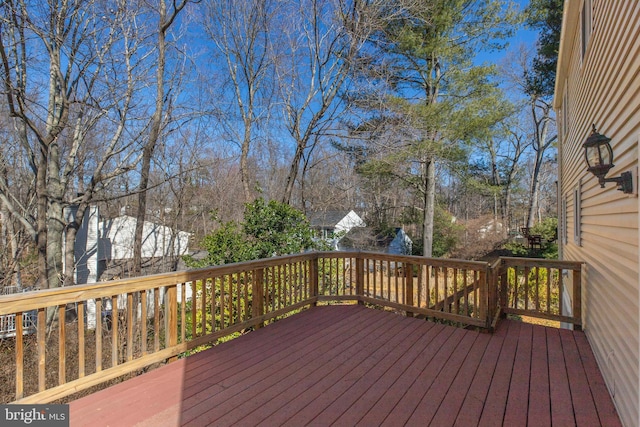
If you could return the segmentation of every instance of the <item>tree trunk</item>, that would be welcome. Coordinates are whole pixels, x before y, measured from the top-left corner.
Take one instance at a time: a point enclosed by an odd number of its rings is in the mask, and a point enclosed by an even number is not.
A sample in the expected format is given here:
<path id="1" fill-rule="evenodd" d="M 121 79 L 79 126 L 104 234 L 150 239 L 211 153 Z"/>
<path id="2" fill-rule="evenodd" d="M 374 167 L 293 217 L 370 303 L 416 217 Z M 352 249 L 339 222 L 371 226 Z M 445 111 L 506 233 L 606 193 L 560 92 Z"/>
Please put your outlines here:
<path id="1" fill-rule="evenodd" d="M 286 182 L 284 194 L 282 200 L 283 203 L 289 204 L 290 202 L 295 183 L 296 178 L 298 174 L 298 169 L 299 169 L 304 147 L 301 142 L 298 142 L 294 156 L 291 162 L 290 169 Z"/>
<path id="2" fill-rule="evenodd" d="M 77 235 L 83 223 L 85 213 L 88 207 L 87 203 L 81 203 L 70 218 L 65 218 L 67 221 L 65 236 L 64 269 L 64 286 L 68 286 L 77 284 L 76 273 L 76 264 L 78 261 L 75 257 L 76 241 Z"/>
<path id="3" fill-rule="evenodd" d="M 533 169 L 532 177 L 530 186 L 529 199 L 528 213 L 527 218 L 527 227 L 533 227 L 535 224 L 535 220 L 537 216 L 539 192 L 539 177 L 541 165 L 543 160 L 541 151 L 537 151 Z M 546 130 L 544 133 L 546 134 Z"/>
<path id="4" fill-rule="evenodd" d="M 252 194 L 250 186 L 250 180 L 248 160 L 251 140 L 251 127 L 252 125 L 249 119 L 245 117 L 245 123 L 244 136 L 241 149 L 240 166 L 241 178 L 243 189 L 245 203 L 251 202 L 252 198 Z M 249 114 L 253 114 L 251 111 Z"/>
<path id="5" fill-rule="evenodd" d="M 157 43 L 158 57 L 156 72 L 156 93 L 155 108 L 152 118 L 148 139 L 144 147 L 143 151 L 140 182 L 138 188 L 138 203 L 136 217 L 136 226 L 134 234 L 134 241 L 132 267 L 130 271 L 130 276 L 136 277 L 141 275 L 142 261 L 142 253 L 143 229 L 146 216 L 147 191 L 149 183 L 150 168 L 153 155 L 159 138 L 165 101 L 164 80 L 166 57 L 166 32 L 171 24 L 171 20 L 167 21 L 166 5 L 164 0 L 159 2 L 159 17 Z"/>
<path id="6" fill-rule="evenodd" d="M 435 162 L 433 158 L 426 158 L 425 182 L 424 205 L 423 228 L 423 257 L 432 257 L 433 251 L 434 208 L 435 198 Z"/>
<path id="7" fill-rule="evenodd" d="M 548 131 L 549 129 L 551 106 L 537 99 L 531 100 L 531 108 L 532 116 L 535 128 L 534 149 L 536 155 L 534 161 L 532 176 L 530 187 L 529 202 L 527 218 L 527 227 L 533 227 L 538 210 L 539 190 L 539 176 L 541 167 L 544 160 L 544 154 L 546 150 L 556 139 L 557 135 L 547 140 Z M 537 114 L 537 110 L 541 110 L 542 116 L 538 119 Z"/>
<path id="8" fill-rule="evenodd" d="M 505 231 L 505 237 L 509 236 L 507 233 L 511 228 L 512 224 L 511 223 L 511 211 L 510 207 L 511 201 L 511 188 L 508 182 L 504 189 L 503 207 L 504 217 L 506 222 L 506 226 L 504 227 Z"/>
<path id="9" fill-rule="evenodd" d="M 502 234 L 506 235 L 506 226 L 505 217 L 504 202 L 502 199 L 502 192 L 500 192 L 496 189 L 502 186 L 500 175 L 498 168 L 496 148 L 492 139 L 489 143 L 489 150 L 491 162 L 493 191 L 494 197 L 493 217 L 494 223 L 494 234 L 500 234 L 498 223 L 498 217 L 502 223 Z"/>
<path id="10" fill-rule="evenodd" d="M 47 289 L 51 286 L 48 281 L 47 235 L 47 207 L 48 203 L 46 191 L 46 160 L 43 155 L 39 163 L 36 175 L 37 212 L 37 223 L 36 227 L 37 231 L 36 246 L 38 254 L 38 279 L 36 286 L 41 289 Z"/>
<path id="11" fill-rule="evenodd" d="M 4 283 L 22 288 L 22 283 L 20 263 L 20 257 L 21 249 L 19 241 L 19 237 L 14 226 L 13 220 L 10 216 L 9 211 L 3 203 L 0 218 L 2 222 L 3 240 L 7 247 L 7 260 L 6 271 L 11 273 L 10 281 Z"/>
<path id="12" fill-rule="evenodd" d="M 78 224 L 74 219 L 71 222 L 67 224 L 65 235 L 64 266 L 64 280 L 63 282 L 64 286 L 70 286 L 76 284 L 75 273 L 75 245 L 78 228 Z"/>
<path id="13" fill-rule="evenodd" d="M 435 202 L 435 181 L 436 177 L 435 170 L 435 158 L 430 154 L 425 156 L 426 165 L 425 176 L 425 201 L 423 233 L 423 255 L 426 257 L 432 257 L 433 253 L 433 237 Z M 440 79 L 441 75 L 441 70 L 438 58 L 433 51 L 430 55 L 430 64 L 432 68 L 428 74 L 434 78 L 428 84 L 426 90 L 426 101 L 427 105 L 434 105 L 438 103 Z M 430 143 L 435 144 L 438 138 L 438 131 L 428 131 Z"/>
<path id="14" fill-rule="evenodd" d="M 129 271 L 129 277 L 136 277 L 141 275 L 142 258 L 143 229 L 146 216 L 147 188 L 148 188 L 151 159 L 155 146 L 155 140 L 151 147 L 151 137 L 144 149 L 142 162 L 140 183 L 138 189 L 138 203 L 136 215 L 136 225 L 134 233 L 133 254 L 132 265 Z"/>

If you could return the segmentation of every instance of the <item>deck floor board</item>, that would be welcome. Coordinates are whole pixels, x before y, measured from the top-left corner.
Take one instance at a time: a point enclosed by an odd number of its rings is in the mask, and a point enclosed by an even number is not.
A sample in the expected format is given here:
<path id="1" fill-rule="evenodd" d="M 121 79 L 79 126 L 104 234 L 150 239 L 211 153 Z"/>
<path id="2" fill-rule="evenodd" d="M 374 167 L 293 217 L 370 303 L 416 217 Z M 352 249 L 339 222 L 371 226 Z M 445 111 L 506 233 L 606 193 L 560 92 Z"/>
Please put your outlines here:
<path id="1" fill-rule="evenodd" d="M 532 341 L 531 372 L 529 396 L 548 396 L 550 392 L 549 377 L 549 367 L 546 334 L 545 328 L 540 326 L 533 327 Z M 537 398 L 529 400 L 528 420 L 527 422 L 532 425 L 538 424 L 543 425 L 551 425 L 551 406 L 549 398 Z"/>
<path id="2" fill-rule="evenodd" d="M 521 325 L 517 323 L 510 323 L 508 333 L 503 343 L 500 354 L 488 391 L 487 397 L 484 403 L 480 420 L 479 425 L 489 427 L 497 426 L 503 424 L 504 416 L 509 395 L 509 387 L 511 382 Z"/>
<path id="3" fill-rule="evenodd" d="M 550 394 L 552 424 L 557 425 L 576 425 L 576 424 L 569 383 L 563 348 L 561 343 L 559 331 L 552 329 L 547 329 L 547 340 L 549 360 Z"/>
<path id="4" fill-rule="evenodd" d="M 446 394 L 442 396 L 442 402 L 431 420 L 431 424 L 436 425 L 454 425 L 456 418 L 459 413 L 475 375 L 487 350 L 490 340 L 490 334 L 480 334 L 476 339 L 464 362 Z"/>
<path id="5" fill-rule="evenodd" d="M 315 307 L 230 341 L 70 403 L 71 426 L 171 426 L 340 425 L 419 425 L 448 426 L 541 425 L 616 426 L 620 424 L 584 333 L 551 329 L 504 320 L 493 334 L 442 325 L 355 305 L 336 305 Z"/>
<path id="6" fill-rule="evenodd" d="M 521 325 L 511 379 L 508 392 L 507 404 L 505 411 L 504 424 L 513 426 L 526 425 L 528 412 L 531 370 L 532 335 L 533 331 L 532 325 L 528 324 Z"/>
<path id="7" fill-rule="evenodd" d="M 183 407 L 183 419 L 186 424 L 193 419 L 214 419 L 219 414 L 226 414 L 236 406 L 236 395 L 244 393 L 243 399 L 248 399 L 253 403 L 252 398 L 260 395 L 271 386 L 278 374 L 285 370 L 289 376 L 305 368 L 305 365 L 321 357 L 323 352 L 334 351 L 338 348 L 351 346 L 350 338 L 345 335 L 352 328 L 358 331 L 373 327 L 365 322 L 364 311 L 357 316 L 352 316 L 338 323 L 336 328 L 331 327 L 332 323 L 325 323 L 323 328 L 313 329 L 307 336 L 282 339 L 273 343 L 273 348 L 261 355 L 257 354 L 250 359 L 235 364 L 232 369 L 219 374 L 214 373 L 206 378 L 205 385 L 195 382 L 187 385 L 186 397 Z M 215 408 L 204 410 L 212 396 L 216 397 L 217 404 Z M 248 411 L 246 405 L 241 411 Z M 384 322 L 381 318 L 376 322 Z M 357 326 L 349 325 L 353 322 Z"/>
<path id="8" fill-rule="evenodd" d="M 503 344 L 508 332 L 509 324 L 501 323 L 493 335 L 483 355 L 480 365 L 481 369 L 476 370 L 470 386 L 467 391 L 461 407 L 456 417 L 454 425 L 460 427 L 477 425 L 481 417 L 487 397 L 489 389 L 502 349 Z"/>

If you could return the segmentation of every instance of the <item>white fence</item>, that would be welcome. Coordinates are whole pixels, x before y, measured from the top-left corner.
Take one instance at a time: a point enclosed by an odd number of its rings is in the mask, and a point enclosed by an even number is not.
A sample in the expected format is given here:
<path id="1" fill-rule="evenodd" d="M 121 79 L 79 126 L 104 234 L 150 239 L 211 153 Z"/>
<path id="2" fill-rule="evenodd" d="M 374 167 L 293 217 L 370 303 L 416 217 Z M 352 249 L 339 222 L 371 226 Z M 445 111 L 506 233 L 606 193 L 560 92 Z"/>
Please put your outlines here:
<path id="1" fill-rule="evenodd" d="M 0 339 L 15 337 L 16 333 L 16 314 L 8 314 L 6 315 L 0 315 Z M 23 335 L 34 333 L 36 331 L 37 321 L 37 311 L 33 310 L 22 314 Z M 6 286 L 0 290 L 0 294 L 6 295 L 23 292 L 32 289 L 24 289 L 24 290 L 17 286 Z"/>
<path id="2" fill-rule="evenodd" d="M 16 314 L 0 315 L 0 339 L 5 338 L 15 337 L 16 333 Z M 22 313 L 23 331 L 23 335 L 35 333 L 37 324 L 37 310 Z"/>

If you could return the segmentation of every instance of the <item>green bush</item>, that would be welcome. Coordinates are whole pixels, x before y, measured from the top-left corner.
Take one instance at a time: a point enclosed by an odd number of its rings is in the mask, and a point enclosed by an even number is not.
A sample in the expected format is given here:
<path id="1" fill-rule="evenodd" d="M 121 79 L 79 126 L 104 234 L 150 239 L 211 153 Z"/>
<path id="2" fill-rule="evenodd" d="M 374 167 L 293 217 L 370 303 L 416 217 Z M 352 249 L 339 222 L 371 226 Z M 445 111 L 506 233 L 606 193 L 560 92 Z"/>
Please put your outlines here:
<path id="1" fill-rule="evenodd" d="M 308 221 L 303 213 L 288 205 L 273 200 L 266 203 L 261 197 L 252 202 L 245 205 L 244 219 L 241 223 L 232 221 L 224 223 L 216 230 L 206 235 L 201 243 L 208 252 L 208 257 L 198 262 L 189 256 L 184 257 L 186 264 L 192 267 L 203 267 L 251 260 L 301 252 L 307 249 L 314 248 L 313 234 Z"/>
<path id="2" fill-rule="evenodd" d="M 514 256 L 522 257 L 530 255 L 529 254 L 529 249 L 524 245 L 520 243 L 516 242 L 509 242 L 504 245 L 505 249 L 509 250 L 512 254 Z"/>
<path id="3" fill-rule="evenodd" d="M 504 249 L 510 250 L 513 256 L 524 257 L 530 257 L 550 259 L 558 259 L 557 230 L 558 223 L 556 217 L 549 217 L 532 227 L 529 234 L 536 235 L 540 235 L 542 239 L 542 245 L 540 250 L 536 249 L 531 250 L 526 246 L 517 242 L 509 242 L 504 245 Z"/>
<path id="4" fill-rule="evenodd" d="M 531 232 L 533 234 L 537 234 L 542 236 L 542 246 L 541 257 L 548 259 L 558 259 L 558 253 L 557 239 L 558 235 L 558 221 L 556 217 L 549 217 L 532 227 Z"/>
<path id="5" fill-rule="evenodd" d="M 535 224 L 531 229 L 530 233 L 533 234 L 541 235 L 543 240 L 547 242 L 552 242 L 557 239 L 557 235 L 558 221 L 556 217 L 548 217 L 550 218 L 545 218 L 542 222 Z"/>

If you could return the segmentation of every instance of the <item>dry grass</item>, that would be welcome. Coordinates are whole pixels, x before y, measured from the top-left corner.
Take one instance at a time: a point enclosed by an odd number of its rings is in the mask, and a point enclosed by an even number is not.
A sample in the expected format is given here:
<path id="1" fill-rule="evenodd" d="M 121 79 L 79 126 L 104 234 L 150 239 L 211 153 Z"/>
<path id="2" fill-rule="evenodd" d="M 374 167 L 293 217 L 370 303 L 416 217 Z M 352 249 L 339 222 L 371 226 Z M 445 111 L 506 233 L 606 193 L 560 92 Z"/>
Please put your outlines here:
<path id="1" fill-rule="evenodd" d="M 525 323 L 529 323 L 544 326 L 556 328 L 560 328 L 560 322 L 556 321 L 539 318 L 527 316 L 520 316 L 521 321 Z"/>

